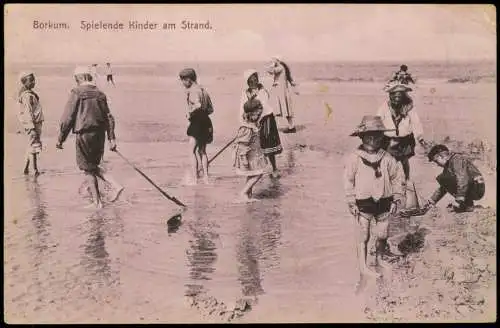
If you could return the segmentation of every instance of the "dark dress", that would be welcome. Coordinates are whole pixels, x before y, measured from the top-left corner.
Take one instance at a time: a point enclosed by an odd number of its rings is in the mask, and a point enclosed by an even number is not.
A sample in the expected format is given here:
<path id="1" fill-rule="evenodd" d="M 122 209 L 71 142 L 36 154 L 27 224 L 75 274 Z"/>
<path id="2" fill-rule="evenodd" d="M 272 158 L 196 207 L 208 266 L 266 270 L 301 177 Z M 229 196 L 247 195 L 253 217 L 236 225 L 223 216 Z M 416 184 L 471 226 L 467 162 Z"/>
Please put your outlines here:
<path id="1" fill-rule="evenodd" d="M 269 155 L 273 155 L 280 154 L 283 150 L 280 139 L 277 124 L 273 113 L 270 113 L 262 118 L 260 128 L 260 143 L 264 154 Z"/>

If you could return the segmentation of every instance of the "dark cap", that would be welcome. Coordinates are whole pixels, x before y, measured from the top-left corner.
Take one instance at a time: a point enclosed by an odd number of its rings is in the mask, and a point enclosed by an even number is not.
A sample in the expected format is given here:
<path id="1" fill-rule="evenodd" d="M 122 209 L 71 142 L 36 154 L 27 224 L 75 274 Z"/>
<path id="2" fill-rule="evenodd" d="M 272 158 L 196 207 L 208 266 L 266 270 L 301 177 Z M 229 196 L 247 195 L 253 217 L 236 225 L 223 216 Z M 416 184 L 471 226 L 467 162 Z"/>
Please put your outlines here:
<path id="1" fill-rule="evenodd" d="M 192 81 L 196 81 L 197 79 L 196 73 L 194 69 L 190 68 L 185 68 L 179 73 L 179 77 L 182 79 L 188 78 L 192 80 Z"/>
<path id="2" fill-rule="evenodd" d="M 428 160 L 431 161 L 433 160 L 434 156 L 440 153 L 445 151 L 449 151 L 449 150 L 445 145 L 441 144 L 436 144 L 438 145 L 434 145 L 429 151 L 427 155 L 428 156 Z"/>

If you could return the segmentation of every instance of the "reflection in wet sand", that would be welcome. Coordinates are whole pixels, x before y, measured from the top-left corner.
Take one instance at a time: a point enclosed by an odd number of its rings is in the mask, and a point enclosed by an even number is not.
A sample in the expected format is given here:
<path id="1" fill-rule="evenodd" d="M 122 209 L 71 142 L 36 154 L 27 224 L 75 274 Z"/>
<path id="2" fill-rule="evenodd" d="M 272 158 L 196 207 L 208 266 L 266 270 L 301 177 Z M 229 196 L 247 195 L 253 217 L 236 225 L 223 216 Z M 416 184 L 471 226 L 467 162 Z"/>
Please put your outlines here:
<path id="1" fill-rule="evenodd" d="M 207 280 L 211 280 L 211 276 L 215 270 L 214 265 L 217 260 L 216 245 L 216 241 L 219 237 L 218 233 L 214 231 L 215 225 L 207 216 L 205 212 L 206 207 L 204 203 L 204 199 L 195 190 L 195 196 L 192 216 L 189 225 L 189 229 L 191 236 L 188 250 L 186 251 L 188 260 L 190 281 L 186 286 L 187 289 L 184 295 L 194 297 L 207 292 L 203 282 Z"/>
<path id="2" fill-rule="evenodd" d="M 99 281 L 98 277 L 109 278 L 111 272 L 109 254 L 106 248 L 106 235 L 104 231 L 104 217 L 101 211 L 97 211 L 87 219 L 90 226 L 88 233 L 88 237 L 85 244 L 83 245 L 84 253 L 81 263 L 86 269 L 90 276 Z M 104 281 L 100 281 L 101 285 Z"/>
<path id="3" fill-rule="evenodd" d="M 259 261 L 260 251 L 258 245 L 259 234 L 257 228 L 260 220 L 259 213 L 248 204 L 246 211 L 246 216 L 242 218 L 241 230 L 239 234 L 239 242 L 237 248 L 237 259 L 239 263 L 239 267 L 238 269 L 239 275 L 238 279 L 242 286 L 242 290 L 243 296 L 253 296 L 255 297 L 264 293 L 261 283 L 261 275 L 259 265 Z"/>
<path id="4" fill-rule="evenodd" d="M 101 302 L 104 298 L 110 300 L 110 294 L 121 293 L 117 288 L 120 283 L 119 258 L 112 258 L 108 249 L 109 238 L 118 237 L 122 230 L 123 223 L 116 208 L 109 207 L 92 213 L 86 220 L 85 224 L 88 228 L 86 231 L 87 236 L 84 244 L 80 247 L 83 251 L 81 255 L 80 264 L 84 272 L 80 283 L 80 287 L 86 286 L 85 298 L 95 299 Z M 114 295 L 113 299 L 119 296 Z M 99 295 L 103 295 L 102 299 Z"/>
<path id="5" fill-rule="evenodd" d="M 31 203 L 31 219 L 34 229 L 33 237 L 28 239 L 31 241 L 30 247 L 32 247 L 33 261 L 31 262 L 33 266 L 33 284 L 36 290 L 38 303 L 43 300 L 44 290 L 44 286 L 47 282 L 48 277 L 44 277 L 44 271 L 42 267 L 52 252 L 49 244 L 50 242 L 50 223 L 46 211 L 47 206 L 44 200 L 44 196 L 40 185 L 36 177 L 32 180 L 26 177 L 25 184 L 28 198 Z"/>

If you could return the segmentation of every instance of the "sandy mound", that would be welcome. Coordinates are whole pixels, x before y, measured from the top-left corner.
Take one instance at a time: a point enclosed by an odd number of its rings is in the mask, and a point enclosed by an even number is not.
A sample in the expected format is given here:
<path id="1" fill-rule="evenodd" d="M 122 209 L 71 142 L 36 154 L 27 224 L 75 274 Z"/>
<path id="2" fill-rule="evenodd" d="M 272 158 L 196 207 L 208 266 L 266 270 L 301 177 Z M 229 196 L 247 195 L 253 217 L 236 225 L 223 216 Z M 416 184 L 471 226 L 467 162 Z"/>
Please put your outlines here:
<path id="1" fill-rule="evenodd" d="M 415 232 L 404 237 L 399 242 L 399 248 L 405 255 L 393 265 L 392 278 L 377 283 L 377 292 L 368 299 L 365 313 L 370 321 L 408 322 L 421 321 L 447 322 L 466 321 L 494 321 L 496 316 L 496 212 L 488 208 L 476 208 L 475 213 L 449 213 L 434 209 L 425 216 L 422 221 L 426 228 L 420 228 Z"/>

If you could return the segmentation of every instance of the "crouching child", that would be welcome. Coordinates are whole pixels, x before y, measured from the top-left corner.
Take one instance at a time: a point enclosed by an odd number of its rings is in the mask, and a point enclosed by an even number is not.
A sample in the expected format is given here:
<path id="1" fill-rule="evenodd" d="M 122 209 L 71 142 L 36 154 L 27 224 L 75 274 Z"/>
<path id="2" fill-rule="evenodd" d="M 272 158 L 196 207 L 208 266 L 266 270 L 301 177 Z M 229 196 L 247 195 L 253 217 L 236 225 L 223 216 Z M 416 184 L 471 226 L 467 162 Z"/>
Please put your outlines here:
<path id="1" fill-rule="evenodd" d="M 451 206 L 455 212 L 473 211 L 474 205 L 474 201 L 480 200 L 485 194 L 485 185 L 483 176 L 474 164 L 467 158 L 462 155 L 451 152 L 445 145 L 439 144 L 432 147 L 428 154 L 428 160 L 443 168 L 442 173 L 435 179 L 439 182 L 439 186 L 426 203 L 426 207 L 434 206 L 438 202 L 448 193 L 455 197 L 455 202 Z"/>
<path id="2" fill-rule="evenodd" d="M 400 209 L 403 198 L 403 191 L 404 175 L 401 165 L 387 152 L 381 148 L 386 128 L 379 116 L 364 116 L 360 125 L 351 135 L 360 137 L 362 144 L 351 154 L 346 159 L 344 173 L 344 182 L 346 197 L 350 213 L 354 216 L 358 233 L 356 243 L 360 273 L 362 275 L 378 276 L 379 274 L 369 269 L 367 265 L 367 251 L 370 235 L 374 232 L 376 239 L 376 265 L 386 266 L 381 261 L 388 247 L 387 242 L 389 218 Z"/>

